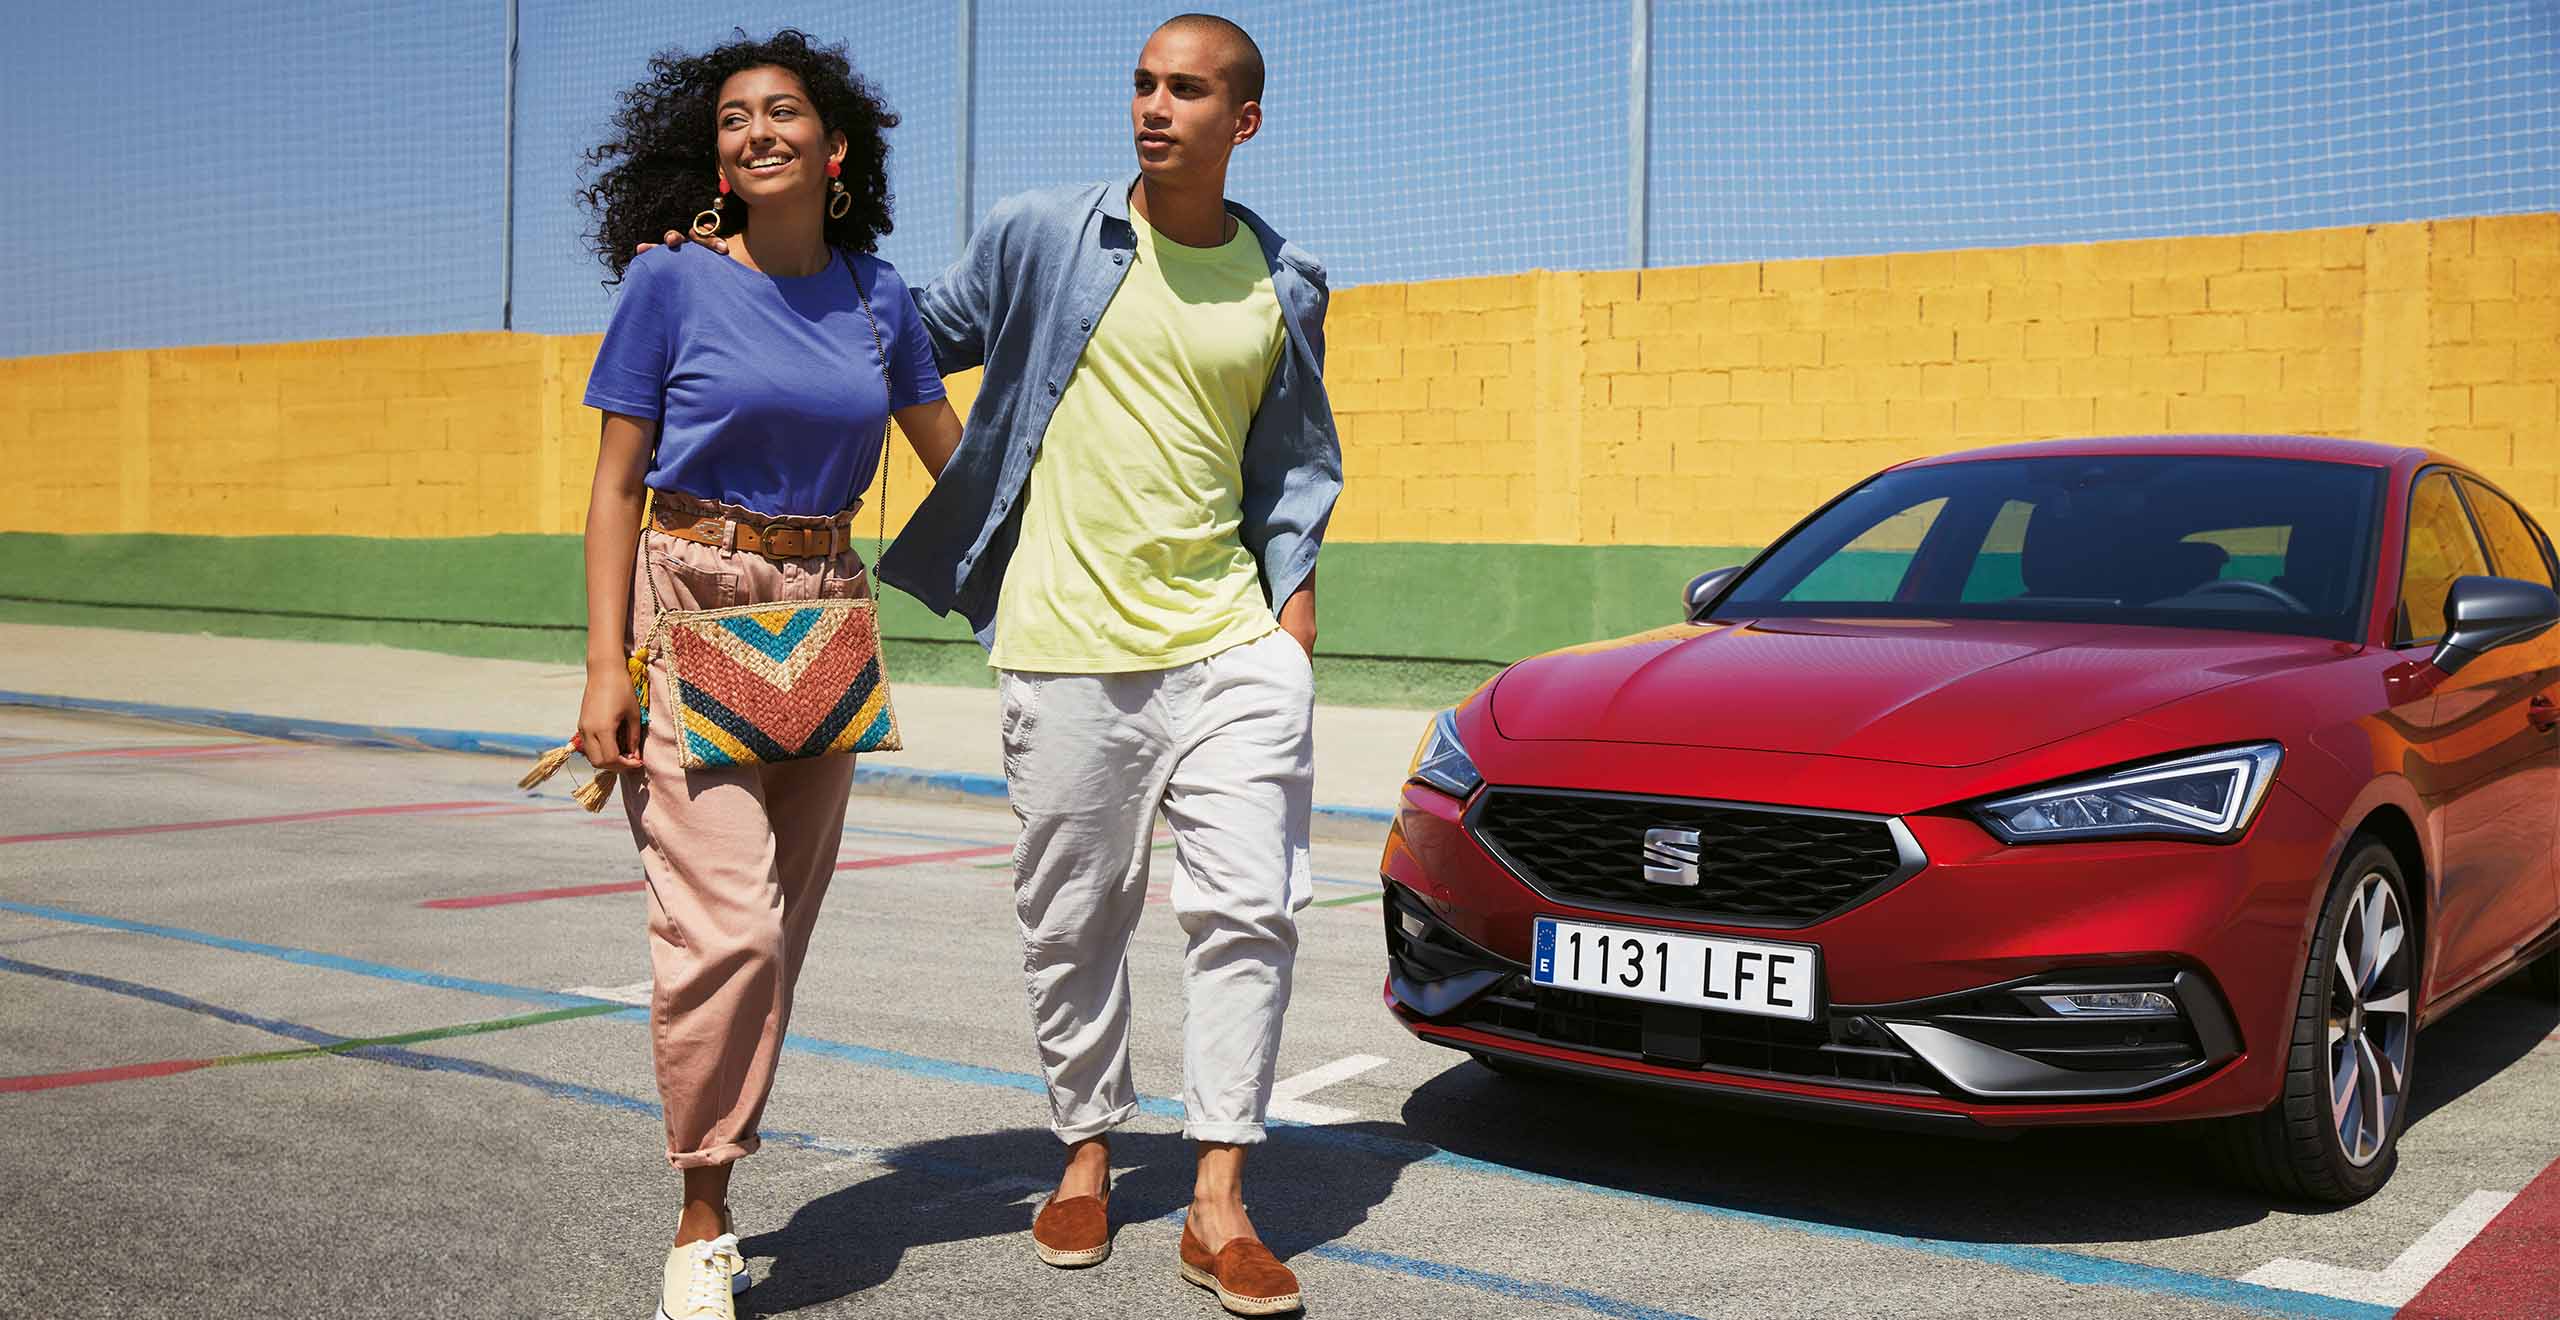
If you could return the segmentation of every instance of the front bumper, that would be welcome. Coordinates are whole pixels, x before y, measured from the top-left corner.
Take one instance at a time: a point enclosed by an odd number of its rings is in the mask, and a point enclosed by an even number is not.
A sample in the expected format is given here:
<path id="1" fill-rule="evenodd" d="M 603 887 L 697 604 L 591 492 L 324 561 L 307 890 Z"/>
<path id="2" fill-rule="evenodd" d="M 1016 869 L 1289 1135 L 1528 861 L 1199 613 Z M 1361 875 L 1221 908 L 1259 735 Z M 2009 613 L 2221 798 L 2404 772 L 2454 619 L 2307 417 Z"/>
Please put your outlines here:
<path id="1" fill-rule="evenodd" d="M 2224 847 L 2143 841 L 2006 847 L 1960 816 L 1906 817 L 1929 864 L 1866 901 L 1782 937 L 1821 947 L 1825 1010 L 1813 1024 L 1640 1003 L 1531 986 L 1525 965 L 1536 916 L 1765 938 L 1771 931 L 1563 904 L 1526 883 L 1464 826 L 1462 805 L 1426 787 L 1409 786 L 1386 852 L 1389 1006 L 1411 1032 L 1436 1044 L 1537 1065 L 1863 1117 L 1986 1126 L 2174 1121 L 2256 1111 L 2275 1100 L 2313 900 L 2334 826 L 2279 786 L 2244 842 Z M 2039 1006 L 2045 995 L 2099 989 L 2158 992 L 2175 1010 L 2137 1019 L 2072 1020 Z"/>

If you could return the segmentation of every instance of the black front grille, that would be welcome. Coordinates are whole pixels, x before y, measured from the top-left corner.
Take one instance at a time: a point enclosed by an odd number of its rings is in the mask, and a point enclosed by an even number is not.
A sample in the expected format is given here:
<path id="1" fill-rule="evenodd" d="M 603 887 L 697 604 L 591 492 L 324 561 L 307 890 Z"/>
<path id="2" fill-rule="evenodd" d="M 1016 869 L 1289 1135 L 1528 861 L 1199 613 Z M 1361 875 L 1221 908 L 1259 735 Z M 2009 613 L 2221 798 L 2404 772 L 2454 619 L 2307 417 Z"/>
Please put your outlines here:
<path id="1" fill-rule="evenodd" d="M 1939 1094 L 1934 1073 L 1888 1035 L 1864 1022 L 1828 1025 L 1639 1002 L 1535 986 L 1517 975 L 1468 1003 L 1453 1020 L 1479 1030 L 1589 1052 L 1639 1059 L 1660 1066 L 1740 1071 L 1804 1081 L 1919 1094 Z"/>
<path id="2" fill-rule="evenodd" d="M 1656 798 L 1489 787 L 1471 817 L 1471 828 L 1531 884 L 1562 902 L 1665 912 L 1730 924 L 1788 927 L 1812 924 L 1871 896 L 1908 869 L 1886 820 Z M 1698 832 L 1698 885 L 1660 885 L 1645 879 L 1645 839 L 1655 828 Z"/>

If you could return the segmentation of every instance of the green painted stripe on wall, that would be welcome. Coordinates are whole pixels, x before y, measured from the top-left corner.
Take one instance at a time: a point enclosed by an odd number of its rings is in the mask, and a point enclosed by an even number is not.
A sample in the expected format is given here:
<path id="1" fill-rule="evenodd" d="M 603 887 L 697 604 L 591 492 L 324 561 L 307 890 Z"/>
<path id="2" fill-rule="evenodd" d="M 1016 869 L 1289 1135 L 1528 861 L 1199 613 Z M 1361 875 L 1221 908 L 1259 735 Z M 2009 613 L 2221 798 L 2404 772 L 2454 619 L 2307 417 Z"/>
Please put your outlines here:
<path id="1" fill-rule="evenodd" d="M 575 536 L 515 535 L 449 539 L 0 533 L 0 620 L 387 645 L 457 654 L 574 663 L 584 654 L 581 543 Z M 1586 547 L 1460 544 L 1340 543 L 1326 547 L 1320 570 L 1320 682 L 1328 703 L 1427 706 L 1460 698 L 1511 660 L 1556 647 L 1643 630 L 1679 618 L 1680 591 L 1694 573 L 1747 558 L 1749 548 Z M 885 596 L 881 616 L 900 681 L 981 685 L 991 682 L 982 653 L 959 620 L 938 618 L 901 593 Z"/>

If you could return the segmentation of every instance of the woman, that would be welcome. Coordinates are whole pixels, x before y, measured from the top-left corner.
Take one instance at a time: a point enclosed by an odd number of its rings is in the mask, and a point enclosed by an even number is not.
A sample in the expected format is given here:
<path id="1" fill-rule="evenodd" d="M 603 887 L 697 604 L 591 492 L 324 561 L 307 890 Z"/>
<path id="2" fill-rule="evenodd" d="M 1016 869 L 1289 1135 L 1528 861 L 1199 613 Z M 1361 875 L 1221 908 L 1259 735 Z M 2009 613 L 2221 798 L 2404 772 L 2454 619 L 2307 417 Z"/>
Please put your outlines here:
<path id="1" fill-rule="evenodd" d="M 624 799 L 648 884 L 654 1058 L 672 1163 L 683 1175 L 683 1201 L 659 1310 L 662 1320 L 727 1319 L 746 1275 L 725 1203 L 732 1162 L 754 1150 L 800 967 L 835 859 L 854 766 L 849 755 L 685 771 L 671 719 L 642 720 L 625 660 L 657 611 L 867 594 L 866 567 L 851 548 L 855 510 L 884 456 L 886 418 L 893 415 L 928 470 L 938 473 L 961 434 L 903 280 L 870 252 L 891 226 L 884 133 L 898 121 L 834 48 L 787 29 L 764 41 L 739 40 L 698 56 L 662 53 L 620 103 L 613 138 L 589 154 L 601 171 L 584 196 L 599 220 L 593 246 L 624 286 L 593 369 L 585 401 L 605 414 L 585 538 L 589 675 L 578 718 L 579 748 L 597 769 L 623 771 Z M 726 254 L 700 244 L 632 253 L 681 217 L 695 214 L 697 231 L 727 237 Z"/>

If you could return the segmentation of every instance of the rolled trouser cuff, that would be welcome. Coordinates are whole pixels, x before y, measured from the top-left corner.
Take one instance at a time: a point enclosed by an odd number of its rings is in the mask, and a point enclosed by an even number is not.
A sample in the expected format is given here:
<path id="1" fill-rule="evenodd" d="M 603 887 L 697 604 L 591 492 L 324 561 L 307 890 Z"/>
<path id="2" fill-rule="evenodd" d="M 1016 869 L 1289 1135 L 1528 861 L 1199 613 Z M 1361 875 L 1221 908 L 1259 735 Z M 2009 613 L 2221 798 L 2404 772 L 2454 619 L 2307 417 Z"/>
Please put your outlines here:
<path id="1" fill-rule="evenodd" d="M 1187 1140 L 1203 1143 L 1249 1145 L 1265 1141 L 1265 1125 L 1258 1122 L 1218 1122 L 1214 1123 L 1186 1123 L 1183 1134 Z"/>
<path id="2" fill-rule="evenodd" d="M 1053 1121 L 1053 1131 L 1062 1143 L 1072 1144 L 1100 1136 L 1129 1121 L 1138 1112 L 1138 1103 L 1131 1101 L 1101 1115 L 1068 1122 Z"/>
<path id="3" fill-rule="evenodd" d="M 729 1164 L 756 1152 L 760 1146 L 760 1139 L 751 1135 L 741 1141 L 725 1143 L 690 1152 L 669 1152 L 668 1157 L 671 1166 L 679 1170 L 717 1166 Z"/>

